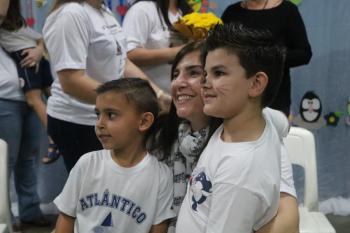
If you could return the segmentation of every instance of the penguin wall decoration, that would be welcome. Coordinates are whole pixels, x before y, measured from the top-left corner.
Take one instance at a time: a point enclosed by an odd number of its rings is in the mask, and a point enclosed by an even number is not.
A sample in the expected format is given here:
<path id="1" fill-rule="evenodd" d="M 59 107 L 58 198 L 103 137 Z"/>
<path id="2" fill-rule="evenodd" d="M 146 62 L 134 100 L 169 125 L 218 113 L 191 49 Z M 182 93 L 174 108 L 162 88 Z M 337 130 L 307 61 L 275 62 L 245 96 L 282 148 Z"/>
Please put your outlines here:
<path id="1" fill-rule="evenodd" d="M 322 112 L 322 106 L 320 98 L 313 92 L 309 90 L 303 97 L 300 104 L 299 109 L 300 114 L 302 119 L 306 122 L 310 123 L 317 122 L 317 121 L 320 117 Z"/>
<path id="2" fill-rule="evenodd" d="M 294 118 L 293 122 L 295 125 L 309 129 L 318 129 L 326 125 L 326 122 L 322 116 L 322 104 L 320 98 L 312 91 L 308 91 L 303 96 L 299 106 L 299 115 Z"/>

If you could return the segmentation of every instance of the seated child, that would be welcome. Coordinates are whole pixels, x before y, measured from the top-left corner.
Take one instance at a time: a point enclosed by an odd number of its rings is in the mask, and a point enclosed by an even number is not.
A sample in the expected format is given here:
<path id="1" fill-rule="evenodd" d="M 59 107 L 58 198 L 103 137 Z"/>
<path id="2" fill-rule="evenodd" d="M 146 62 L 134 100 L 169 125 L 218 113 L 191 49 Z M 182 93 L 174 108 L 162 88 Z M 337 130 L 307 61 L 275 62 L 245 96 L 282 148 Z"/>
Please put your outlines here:
<path id="1" fill-rule="evenodd" d="M 274 42 L 270 33 L 266 31 L 251 30 L 240 25 L 229 24 L 216 27 L 209 35 L 204 44 L 203 55 L 206 75 L 202 88 L 202 95 L 204 103 L 204 114 L 223 119 L 223 124 L 215 131 L 201 155 L 191 176 L 184 201 L 181 207 L 175 232 L 208 233 L 246 233 L 255 231 L 270 221 L 277 213 L 280 190 L 280 160 L 282 137 L 288 133 L 288 122 L 286 117 L 281 113 L 271 109 L 263 110 L 273 99 L 277 92 L 282 75 L 285 53 L 285 49 Z"/>
<path id="2" fill-rule="evenodd" d="M 176 216 L 172 210 L 173 183 L 170 169 L 164 164 L 158 161 L 156 157 L 148 153 L 146 149 L 146 139 L 152 132 L 153 124 L 158 114 L 159 109 L 155 93 L 147 81 L 137 78 L 122 78 L 102 84 L 97 90 L 96 109 L 97 120 L 96 125 L 96 134 L 103 146 L 104 150 L 91 152 L 82 156 L 72 170 L 62 192 L 54 201 L 60 211 L 56 226 L 56 233 L 84 232 L 143 233 L 155 232 L 165 233 L 168 225 L 166 220 Z"/>
<path id="3" fill-rule="evenodd" d="M 44 50 L 44 44 L 41 35 L 26 25 L 26 23 L 20 11 L 20 5 L 19 0 L 11 0 L 12 7 L 0 29 L 0 44 L 9 54 L 16 63 L 17 67 L 20 84 L 25 95 L 28 105 L 34 109 L 43 125 L 47 128 L 46 104 L 42 98 L 42 92 L 43 90 L 47 96 L 50 92 L 50 87 L 53 81 L 49 63 L 43 56 Z M 42 162 L 47 164 L 56 161 L 59 157 L 59 152 L 57 147 L 49 136 L 49 143 L 48 154 L 44 156 Z"/>

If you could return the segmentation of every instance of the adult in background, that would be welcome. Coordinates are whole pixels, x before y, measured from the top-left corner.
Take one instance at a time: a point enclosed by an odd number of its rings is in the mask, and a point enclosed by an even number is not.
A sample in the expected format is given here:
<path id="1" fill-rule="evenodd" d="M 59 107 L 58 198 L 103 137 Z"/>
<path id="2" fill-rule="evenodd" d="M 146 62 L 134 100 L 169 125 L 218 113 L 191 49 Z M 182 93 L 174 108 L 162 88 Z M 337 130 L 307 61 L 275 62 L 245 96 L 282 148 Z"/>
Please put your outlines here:
<path id="1" fill-rule="evenodd" d="M 6 141 L 8 145 L 8 156 L 9 154 L 8 166 L 10 175 L 14 173 L 14 179 L 15 187 L 18 199 L 18 208 L 20 221 L 27 224 L 42 225 L 48 225 L 48 221 L 43 216 L 39 206 L 40 201 L 37 191 L 37 181 L 38 161 L 40 150 L 40 135 L 37 134 L 40 132 L 40 123 L 33 109 L 28 106 L 25 100 L 20 84 L 16 66 L 13 60 L 6 53 L 0 46 L 0 138 Z M 6 0 L 0 0 L 0 25 L 6 18 L 8 8 L 11 13 L 12 1 Z M 20 232 L 20 226 L 16 224 L 14 219 L 14 232 Z"/>
<path id="2" fill-rule="evenodd" d="M 274 37 L 285 46 L 287 47 L 287 54 L 284 72 L 284 76 L 281 83 L 279 91 L 274 102 L 269 106 L 272 108 L 283 111 L 288 116 L 290 112 L 291 98 L 291 89 L 290 68 L 295 67 L 309 63 L 312 55 L 311 47 L 308 40 L 304 23 L 297 7 L 289 1 L 281 0 L 243 0 L 229 6 L 225 9 L 221 17 L 224 23 L 231 23 L 238 22 L 246 26 L 256 29 L 266 29 L 270 30 Z"/>
<path id="3" fill-rule="evenodd" d="M 123 29 L 127 36 L 127 46 L 128 58 L 136 64 L 140 66 L 142 69 L 155 83 L 168 92 L 170 91 L 170 83 L 169 78 L 171 66 L 169 63 L 173 60 L 175 56 L 182 46 L 180 45 L 174 47 L 171 43 L 172 30 L 173 28 L 172 24 L 177 21 L 180 17 L 193 11 L 191 7 L 188 5 L 186 0 L 136 0 L 128 11 L 123 22 Z"/>
<path id="4" fill-rule="evenodd" d="M 126 40 L 121 28 L 111 11 L 104 5 L 102 0 L 55 0 L 53 8 L 46 20 L 43 30 L 44 39 L 51 61 L 52 72 L 55 77 L 52 87 L 52 95 L 48 100 L 47 110 L 48 118 L 48 131 L 62 153 L 67 170 L 70 171 L 81 155 L 91 151 L 102 149 L 101 145 L 96 136 L 94 130 L 96 118 L 94 107 L 96 96 L 96 88 L 102 83 L 125 76 L 146 78 L 142 71 L 126 58 Z M 153 85 L 159 99 L 164 101 L 165 97 L 159 88 Z"/>

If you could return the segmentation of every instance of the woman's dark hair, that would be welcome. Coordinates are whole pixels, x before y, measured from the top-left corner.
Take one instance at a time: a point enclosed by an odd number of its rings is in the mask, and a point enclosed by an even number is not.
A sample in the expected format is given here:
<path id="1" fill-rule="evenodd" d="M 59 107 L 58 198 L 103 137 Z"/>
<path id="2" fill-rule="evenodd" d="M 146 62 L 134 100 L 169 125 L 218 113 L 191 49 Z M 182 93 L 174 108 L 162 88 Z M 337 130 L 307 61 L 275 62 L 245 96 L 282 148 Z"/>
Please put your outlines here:
<path id="1" fill-rule="evenodd" d="M 159 107 L 155 91 L 152 88 L 148 81 L 144 80 L 140 78 L 134 78 L 128 77 L 130 78 L 123 78 L 115 80 L 110 81 L 103 84 L 96 89 L 97 95 L 99 95 L 110 91 L 118 93 L 123 94 L 129 103 L 133 104 L 138 112 L 142 113 L 147 112 L 151 112 L 154 117 L 154 121 L 156 123 L 159 111 Z M 144 143 L 146 144 L 146 142 L 155 129 L 155 124 L 154 122 L 147 132 L 144 139 Z"/>
<path id="2" fill-rule="evenodd" d="M 172 29 L 173 27 L 170 21 L 168 16 L 169 6 L 169 0 L 136 0 L 134 3 L 134 4 L 141 1 L 151 1 L 156 3 L 159 14 L 160 12 L 162 16 L 166 25 L 167 25 L 169 29 Z M 178 9 L 180 9 L 182 13 L 182 15 L 185 15 L 193 12 L 193 10 L 186 0 L 179 0 L 177 1 L 177 5 Z M 163 21 L 162 19 L 161 22 Z"/>
<path id="3" fill-rule="evenodd" d="M 176 108 L 173 102 L 171 104 L 169 113 L 165 115 L 160 116 L 155 127 L 157 133 L 152 135 L 155 137 L 151 137 L 150 143 L 150 151 L 157 150 L 161 151 L 163 156 L 161 159 L 165 160 L 170 156 L 172 146 L 178 138 L 178 129 L 181 122 L 185 120 L 177 116 Z M 203 43 L 201 42 L 191 42 L 185 46 L 179 51 L 174 59 L 171 70 L 171 80 L 175 79 L 173 75 L 177 66 L 182 60 L 185 56 L 193 52 L 197 51 L 201 51 Z M 208 142 L 210 137 L 222 122 L 222 120 L 217 118 L 210 117 L 209 122 L 209 134 L 204 146 L 200 149 L 203 150 Z"/>
<path id="4" fill-rule="evenodd" d="M 8 1 L 10 2 L 7 14 L 1 26 L 1 28 L 6 30 L 9 31 L 14 31 L 18 30 L 23 27 L 27 26 L 26 22 L 24 18 L 21 13 L 20 1 L 18 0 L 12 0 Z"/>

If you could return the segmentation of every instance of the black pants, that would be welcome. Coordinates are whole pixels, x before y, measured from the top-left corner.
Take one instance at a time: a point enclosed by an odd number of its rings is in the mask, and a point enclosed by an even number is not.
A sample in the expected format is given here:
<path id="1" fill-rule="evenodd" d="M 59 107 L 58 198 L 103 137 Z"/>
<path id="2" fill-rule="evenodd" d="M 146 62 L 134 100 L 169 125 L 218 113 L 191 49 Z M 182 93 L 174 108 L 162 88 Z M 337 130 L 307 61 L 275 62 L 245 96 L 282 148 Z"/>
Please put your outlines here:
<path id="1" fill-rule="evenodd" d="M 72 169 L 80 157 L 85 153 L 97 150 L 101 150 L 102 146 L 98 140 L 95 133 L 94 126 L 90 126 L 82 125 L 64 121 L 48 116 L 48 133 L 57 145 L 59 149 L 63 156 L 64 160 L 65 166 L 68 172 Z"/>

